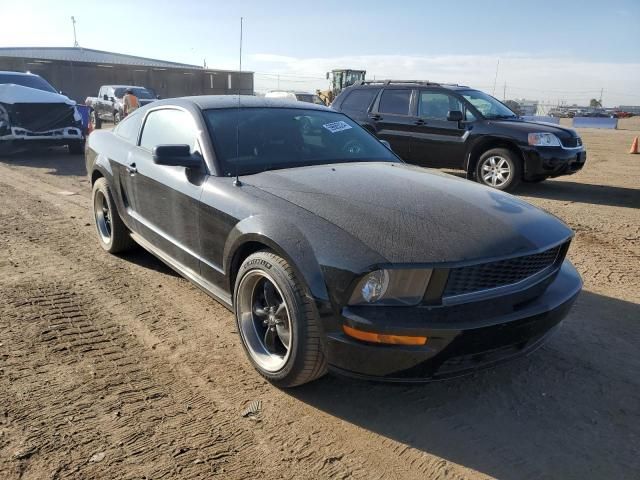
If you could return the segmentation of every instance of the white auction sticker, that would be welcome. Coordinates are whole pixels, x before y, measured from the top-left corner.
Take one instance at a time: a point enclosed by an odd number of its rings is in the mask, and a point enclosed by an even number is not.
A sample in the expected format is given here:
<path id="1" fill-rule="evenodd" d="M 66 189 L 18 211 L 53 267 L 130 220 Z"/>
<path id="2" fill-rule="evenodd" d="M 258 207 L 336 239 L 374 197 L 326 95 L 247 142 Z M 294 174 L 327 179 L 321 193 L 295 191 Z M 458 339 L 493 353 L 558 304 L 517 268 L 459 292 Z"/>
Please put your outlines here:
<path id="1" fill-rule="evenodd" d="M 327 123 L 329 124 L 324 124 L 323 127 L 332 133 L 341 132 L 339 131 L 347 130 L 352 128 L 350 125 L 343 121 L 335 121 L 337 122 Z"/>

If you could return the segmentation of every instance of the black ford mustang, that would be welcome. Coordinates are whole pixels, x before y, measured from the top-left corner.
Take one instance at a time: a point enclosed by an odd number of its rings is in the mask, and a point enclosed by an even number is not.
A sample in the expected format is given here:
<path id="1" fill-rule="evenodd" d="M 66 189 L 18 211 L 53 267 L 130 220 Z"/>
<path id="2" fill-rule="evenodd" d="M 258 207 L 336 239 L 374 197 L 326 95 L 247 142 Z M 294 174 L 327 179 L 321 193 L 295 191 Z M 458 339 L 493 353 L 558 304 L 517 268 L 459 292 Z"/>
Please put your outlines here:
<path id="1" fill-rule="evenodd" d="M 122 121 L 113 132 L 95 131 L 87 141 L 86 165 L 93 185 L 93 207 L 100 244 L 112 254 L 140 244 L 236 313 L 238 329 L 249 358 L 261 374 L 278 386 L 290 387 L 314 380 L 331 368 L 349 375 L 397 380 L 427 380 L 456 375 L 534 350 L 563 319 L 581 288 L 581 278 L 565 257 L 573 232 L 558 219 L 512 196 L 467 181 L 405 164 L 376 138 L 346 116 L 323 107 L 250 97 L 208 97 L 163 100 L 142 108 Z"/>

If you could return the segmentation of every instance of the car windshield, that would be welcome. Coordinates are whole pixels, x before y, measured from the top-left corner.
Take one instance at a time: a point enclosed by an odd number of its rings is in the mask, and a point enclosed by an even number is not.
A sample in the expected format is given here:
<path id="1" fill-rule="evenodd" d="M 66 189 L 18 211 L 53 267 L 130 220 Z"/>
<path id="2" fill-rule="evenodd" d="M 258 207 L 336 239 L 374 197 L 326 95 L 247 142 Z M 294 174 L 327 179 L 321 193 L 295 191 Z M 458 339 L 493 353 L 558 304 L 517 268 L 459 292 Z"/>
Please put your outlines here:
<path id="1" fill-rule="evenodd" d="M 514 118 L 518 116 L 505 105 L 500 102 L 493 97 L 480 91 L 472 90 L 459 92 L 468 101 L 486 118 L 492 119 L 503 118 Z"/>
<path id="2" fill-rule="evenodd" d="M 343 114 L 320 110 L 285 108 L 206 109 L 205 115 L 213 141 L 214 147 L 224 175 L 247 175 L 269 170 L 336 163 L 373 161 L 400 162 L 398 158 L 372 135 Z"/>
<path id="3" fill-rule="evenodd" d="M 295 94 L 298 101 L 317 104 L 318 105 L 326 105 L 322 101 L 318 95 L 312 94 Z"/>
<path id="4" fill-rule="evenodd" d="M 143 88 L 137 88 L 115 88 L 115 96 L 118 98 L 122 98 L 126 92 L 127 89 L 130 89 L 137 98 L 142 99 L 155 99 L 155 93 L 149 89 Z"/>
<path id="5" fill-rule="evenodd" d="M 14 84 L 49 92 L 58 93 L 48 82 L 38 75 L 29 75 L 7 74 L 0 74 L 0 84 Z"/>

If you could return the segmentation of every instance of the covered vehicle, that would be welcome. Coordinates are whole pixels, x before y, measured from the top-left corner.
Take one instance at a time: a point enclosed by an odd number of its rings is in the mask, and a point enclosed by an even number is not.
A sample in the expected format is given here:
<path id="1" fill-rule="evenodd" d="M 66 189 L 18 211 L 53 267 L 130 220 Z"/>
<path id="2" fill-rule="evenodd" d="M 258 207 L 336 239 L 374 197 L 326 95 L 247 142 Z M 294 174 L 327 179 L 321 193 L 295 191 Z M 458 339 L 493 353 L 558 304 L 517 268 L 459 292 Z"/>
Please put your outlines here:
<path id="1" fill-rule="evenodd" d="M 203 96 L 160 101 L 133 112 L 112 131 L 96 131 L 89 137 L 86 160 L 93 191 L 93 212 L 99 244 L 113 254 L 138 243 L 235 312 L 241 342 L 255 368 L 276 386 L 290 387 L 314 380 L 331 368 L 344 374 L 393 380 L 430 380 L 460 374 L 529 352 L 539 346 L 563 319 L 581 289 L 581 278 L 565 256 L 574 233 L 562 221 L 511 195 L 457 178 L 404 163 L 374 136 L 344 114 L 308 103 L 233 96 Z M 317 130 L 305 131 L 304 117 L 322 126 Z"/>
<path id="2" fill-rule="evenodd" d="M 0 71 L 0 150 L 6 151 L 18 149 L 34 145 L 67 145 L 71 153 L 82 153 L 84 149 L 84 137 L 82 119 L 74 101 L 56 91 L 48 82 L 38 75 L 28 73 Z"/>

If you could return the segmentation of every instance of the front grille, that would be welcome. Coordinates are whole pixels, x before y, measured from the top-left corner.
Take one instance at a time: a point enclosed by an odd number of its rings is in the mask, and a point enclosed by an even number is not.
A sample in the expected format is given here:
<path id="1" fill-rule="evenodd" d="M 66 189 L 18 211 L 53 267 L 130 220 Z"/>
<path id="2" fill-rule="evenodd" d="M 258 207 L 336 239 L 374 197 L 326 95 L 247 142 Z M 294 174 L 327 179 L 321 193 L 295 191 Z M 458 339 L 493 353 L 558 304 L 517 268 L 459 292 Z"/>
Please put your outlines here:
<path id="1" fill-rule="evenodd" d="M 565 148 L 574 148 L 582 146 L 582 142 L 580 137 L 570 137 L 568 138 L 562 138 L 560 139 L 562 144 Z"/>
<path id="2" fill-rule="evenodd" d="M 74 118 L 74 107 L 63 103 L 57 104 L 45 104 L 18 103 L 11 106 L 10 115 L 10 122 L 13 127 L 17 127 L 36 132 L 40 132 L 72 126 L 76 126 L 76 122 Z"/>
<path id="3" fill-rule="evenodd" d="M 448 297 L 473 293 L 514 284 L 533 276 L 553 265 L 566 250 L 563 245 L 561 245 L 540 253 L 483 264 L 451 269 L 443 296 Z"/>

